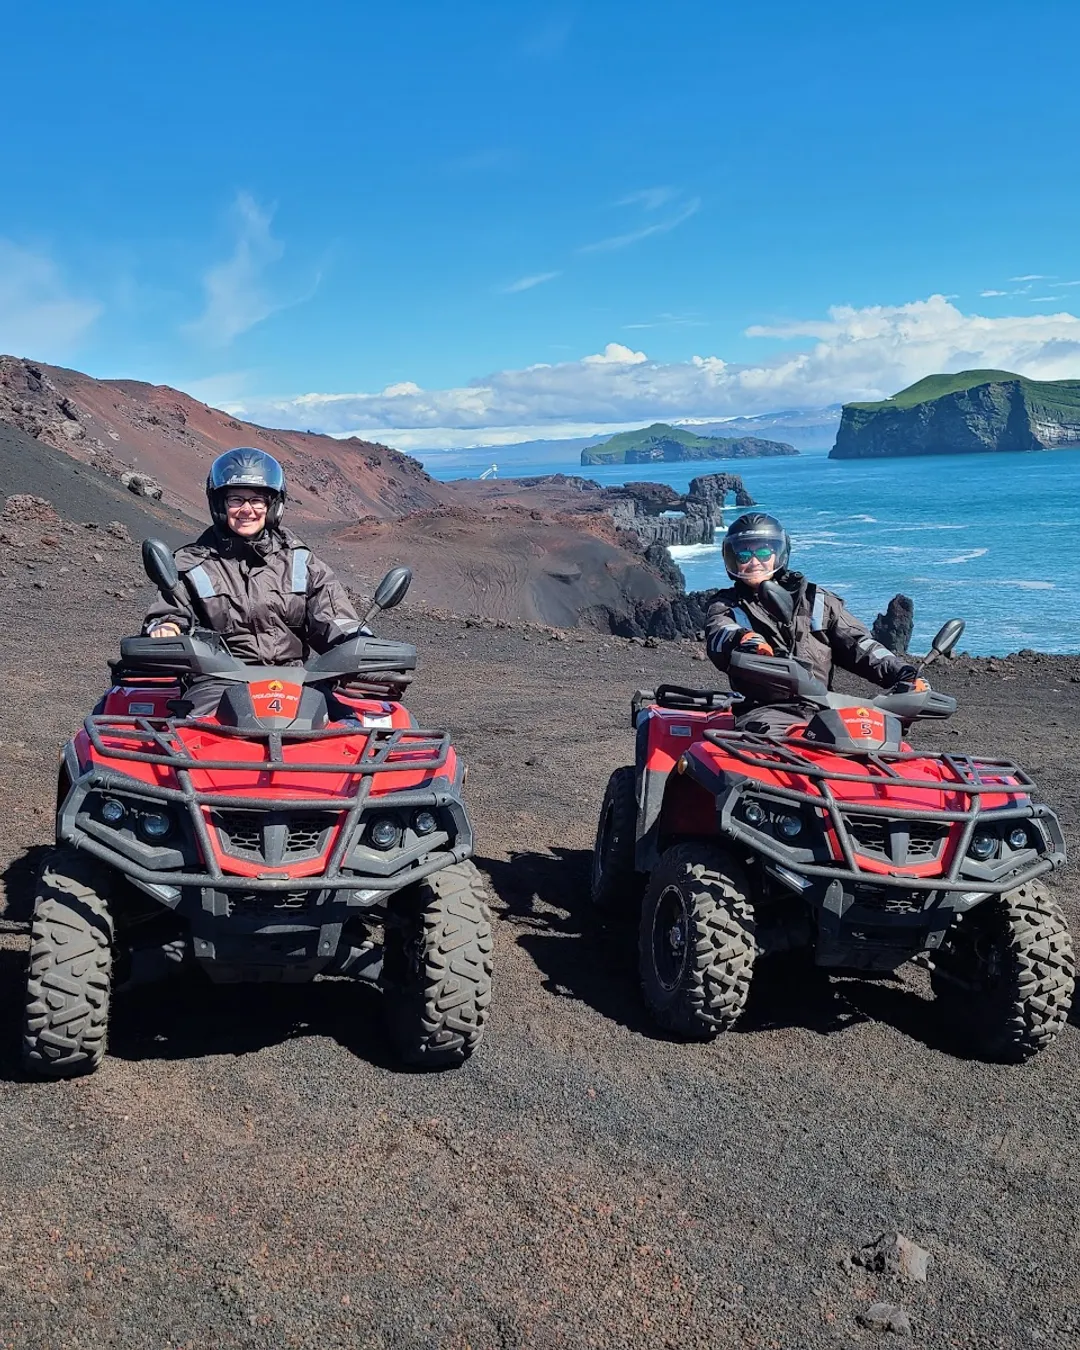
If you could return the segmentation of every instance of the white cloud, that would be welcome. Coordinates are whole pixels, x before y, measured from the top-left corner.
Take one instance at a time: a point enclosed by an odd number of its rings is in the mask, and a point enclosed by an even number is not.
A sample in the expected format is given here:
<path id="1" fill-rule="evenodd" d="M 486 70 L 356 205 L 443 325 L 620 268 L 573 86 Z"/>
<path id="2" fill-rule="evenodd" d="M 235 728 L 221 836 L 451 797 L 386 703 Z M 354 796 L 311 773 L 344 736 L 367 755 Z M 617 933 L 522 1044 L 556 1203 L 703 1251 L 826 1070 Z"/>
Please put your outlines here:
<path id="1" fill-rule="evenodd" d="M 887 396 L 929 374 L 976 368 L 1006 369 L 1041 379 L 1080 378 L 1080 318 L 1067 312 L 994 318 L 964 313 L 941 295 L 899 306 L 836 307 L 824 318 L 750 328 L 747 336 L 763 339 L 807 339 L 804 349 L 768 350 L 757 363 L 731 363 L 716 355 L 695 355 L 683 362 L 661 363 L 620 344 L 608 343 L 603 352 L 578 359 L 496 372 L 457 388 L 425 390 L 413 383 L 393 385 L 379 393 L 308 393 L 298 397 L 246 402 L 244 412 L 258 421 L 341 434 L 356 432 L 411 446 L 445 444 L 448 432 L 471 432 L 486 439 L 498 429 L 514 431 L 513 440 L 543 436 L 545 427 L 572 425 L 595 427 L 689 418 L 711 419 Z"/>
<path id="2" fill-rule="evenodd" d="M 1020 282 L 1030 282 L 1042 280 L 1053 279 L 1049 274 L 1025 274 L 1009 278 L 1011 281 Z"/>
<path id="3" fill-rule="evenodd" d="M 988 289 L 980 292 L 980 297 L 984 298 L 995 297 L 1001 297 L 1009 295 L 1010 292 L 994 289 Z"/>
<path id="4" fill-rule="evenodd" d="M 264 209 L 249 193 L 239 192 L 231 210 L 236 242 L 230 257 L 209 269 L 204 276 L 205 306 L 199 318 L 184 326 L 186 334 L 213 346 L 224 346 L 275 312 L 298 301 L 276 297 L 267 282 L 266 272 L 283 256 L 284 246 L 271 232 L 272 211 Z"/>
<path id="5" fill-rule="evenodd" d="M 501 294 L 515 294 L 528 290 L 557 278 L 561 275 L 560 271 L 556 270 L 537 274 L 528 275 L 521 278 L 500 288 Z"/>
<path id="6" fill-rule="evenodd" d="M 581 364 L 586 366 L 593 365 L 635 365 L 643 363 L 648 359 L 644 352 L 636 352 L 622 344 L 614 343 L 608 343 L 605 348 L 603 353 L 591 355 L 582 358 Z"/>
<path id="7" fill-rule="evenodd" d="M 620 234 L 608 237 L 579 247 L 577 251 L 582 254 L 619 250 L 652 236 L 673 230 L 697 213 L 701 205 L 700 199 L 696 197 L 684 201 L 673 213 L 665 218 Z M 625 199 L 620 205 L 637 202 L 647 212 L 654 210 L 662 203 L 649 196 L 668 189 L 652 189 L 642 193 L 636 193 Z M 656 201 L 654 205 L 650 205 L 650 200 Z M 664 196 L 663 203 L 670 199 Z"/>
<path id="8" fill-rule="evenodd" d="M 48 359 L 71 348 L 85 335 L 102 311 L 101 305 L 89 299 L 78 297 L 70 291 L 54 261 L 44 253 L 35 252 L 0 237 L 0 350 L 13 354 Z"/>

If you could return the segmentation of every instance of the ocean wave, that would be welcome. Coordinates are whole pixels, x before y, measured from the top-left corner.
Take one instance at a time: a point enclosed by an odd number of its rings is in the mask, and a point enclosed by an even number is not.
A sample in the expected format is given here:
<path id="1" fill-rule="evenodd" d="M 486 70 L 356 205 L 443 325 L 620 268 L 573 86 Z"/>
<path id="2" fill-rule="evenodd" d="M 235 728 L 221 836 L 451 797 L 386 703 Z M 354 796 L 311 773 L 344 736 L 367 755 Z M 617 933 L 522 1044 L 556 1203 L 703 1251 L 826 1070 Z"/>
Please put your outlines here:
<path id="1" fill-rule="evenodd" d="M 881 533 L 888 533 L 918 531 L 964 530 L 970 528 L 970 524 L 956 523 L 928 523 L 915 524 L 910 524 L 890 526 L 883 529 Z"/>
<path id="2" fill-rule="evenodd" d="M 722 547 L 717 544 L 695 544 L 691 545 L 668 545 L 668 551 L 674 560 L 692 562 L 698 560 L 703 560 L 721 555 Z"/>
<path id="3" fill-rule="evenodd" d="M 1057 588 L 1055 583 L 1039 580 L 1011 579 L 1002 579 L 1004 580 L 985 581 L 979 584 L 992 585 L 1030 590 L 1053 590 Z"/>
<path id="4" fill-rule="evenodd" d="M 879 523 L 877 518 L 868 514 L 858 514 L 846 518 L 852 521 L 866 523 Z"/>
<path id="5" fill-rule="evenodd" d="M 933 565 L 940 566 L 962 564 L 984 556 L 990 551 L 987 547 L 974 549 L 951 558 L 937 562 Z"/>

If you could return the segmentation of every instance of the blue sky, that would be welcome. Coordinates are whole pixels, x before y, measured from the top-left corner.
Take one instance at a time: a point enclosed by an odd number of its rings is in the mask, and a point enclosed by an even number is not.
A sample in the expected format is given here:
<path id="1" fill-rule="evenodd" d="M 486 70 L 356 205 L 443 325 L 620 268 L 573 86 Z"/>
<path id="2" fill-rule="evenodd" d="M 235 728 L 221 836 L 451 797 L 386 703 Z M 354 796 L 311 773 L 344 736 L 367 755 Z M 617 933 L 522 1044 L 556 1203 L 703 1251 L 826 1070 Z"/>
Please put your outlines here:
<path id="1" fill-rule="evenodd" d="M 934 369 L 1000 364 L 1042 377 L 1080 376 L 1080 265 L 1076 242 L 1080 6 L 1051 3 L 777 3 L 379 4 L 188 3 L 158 6 L 64 2 L 6 13 L 0 103 L 6 130 L 0 218 L 0 348 L 110 376 L 168 382 L 263 421 L 378 434 L 405 447 L 589 430 L 661 417 L 729 416 L 887 393 Z"/>

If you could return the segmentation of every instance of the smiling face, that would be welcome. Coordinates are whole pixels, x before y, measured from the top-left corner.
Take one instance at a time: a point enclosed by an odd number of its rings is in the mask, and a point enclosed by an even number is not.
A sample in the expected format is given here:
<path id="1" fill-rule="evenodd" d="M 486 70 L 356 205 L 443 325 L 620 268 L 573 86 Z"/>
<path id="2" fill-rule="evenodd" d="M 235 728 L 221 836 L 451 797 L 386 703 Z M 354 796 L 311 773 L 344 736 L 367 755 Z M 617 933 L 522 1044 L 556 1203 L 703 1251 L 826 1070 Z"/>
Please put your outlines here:
<path id="1" fill-rule="evenodd" d="M 738 579 L 748 586 L 755 587 L 772 577 L 777 569 L 777 559 L 775 551 L 772 547 L 764 544 L 752 545 L 748 544 L 747 547 L 735 550 L 735 559 Z"/>
<path id="2" fill-rule="evenodd" d="M 269 498 L 268 494 L 258 489 L 230 489 L 225 496 L 228 525 L 231 531 L 243 538 L 252 538 L 260 534 L 265 527 Z"/>

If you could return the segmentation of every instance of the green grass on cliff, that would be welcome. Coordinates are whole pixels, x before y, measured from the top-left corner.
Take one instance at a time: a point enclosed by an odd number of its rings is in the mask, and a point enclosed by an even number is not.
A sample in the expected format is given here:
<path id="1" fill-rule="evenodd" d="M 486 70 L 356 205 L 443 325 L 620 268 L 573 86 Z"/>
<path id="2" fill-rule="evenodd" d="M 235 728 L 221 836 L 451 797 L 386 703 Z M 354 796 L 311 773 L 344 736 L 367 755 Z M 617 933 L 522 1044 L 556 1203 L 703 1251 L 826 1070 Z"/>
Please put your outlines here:
<path id="1" fill-rule="evenodd" d="M 609 440 L 589 448 L 593 451 L 624 453 L 629 450 L 637 450 L 645 448 L 659 440 L 675 442 L 689 449 L 702 449 L 729 441 L 734 438 L 704 437 L 685 429 L 658 422 L 640 430 L 633 430 L 614 435 Z"/>
<path id="2" fill-rule="evenodd" d="M 844 406 L 863 411 L 884 411 L 906 409 L 930 402 L 942 397 L 992 383 L 1017 383 L 1028 400 L 1042 406 L 1057 406 L 1080 410 L 1080 380 L 1040 381 L 1031 380 L 1010 372 L 998 370 L 974 370 L 950 374 L 937 374 L 926 377 L 886 400 L 875 402 L 851 403 Z"/>

